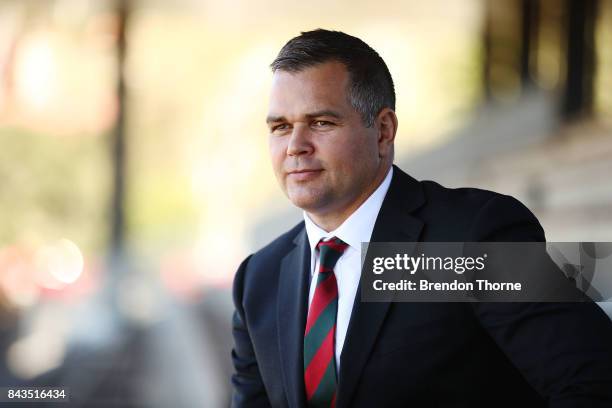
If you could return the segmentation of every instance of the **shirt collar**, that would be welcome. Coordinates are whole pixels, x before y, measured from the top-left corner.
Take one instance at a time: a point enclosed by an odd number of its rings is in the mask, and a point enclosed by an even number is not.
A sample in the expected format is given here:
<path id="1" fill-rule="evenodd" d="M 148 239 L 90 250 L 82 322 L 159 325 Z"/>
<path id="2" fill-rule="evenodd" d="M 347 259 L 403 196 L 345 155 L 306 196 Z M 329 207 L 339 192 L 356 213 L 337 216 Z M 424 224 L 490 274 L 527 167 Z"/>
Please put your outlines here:
<path id="1" fill-rule="evenodd" d="M 391 166 L 384 180 L 378 187 L 359 208 L 355 211 L 337 228 L 329 233 L 322 229 L 314 223 L 305 211 L 303 213 L 304 221 L 312 255 L 314 253 L 316 246 L 321 239 L 336 237 L 347 243 L 350 247 L 355 249 L 360 252 L 361 242 L 368 242 L 371 237 L 376 219 L 390 185 L 393 173 L 393 167 Z"/>

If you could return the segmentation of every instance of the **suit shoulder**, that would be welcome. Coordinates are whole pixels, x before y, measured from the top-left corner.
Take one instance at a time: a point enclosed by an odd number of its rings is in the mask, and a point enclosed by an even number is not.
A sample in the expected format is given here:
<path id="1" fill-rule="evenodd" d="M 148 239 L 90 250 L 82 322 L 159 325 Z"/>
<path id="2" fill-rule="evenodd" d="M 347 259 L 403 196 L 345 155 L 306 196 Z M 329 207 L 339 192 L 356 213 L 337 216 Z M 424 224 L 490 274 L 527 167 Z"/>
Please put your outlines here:
<path id="1" fill-rule="evenodd" d="M 268 264 L 269 262 L 278 261 L 285 254 L 293 248 L 295 239 L 300 232 L 304 229 L 304 221 L 301 221 L 289 230 L 279 236 L 252 255 L 250 263 L 255 265 L 264 264 Z"/>
<path id="2" fill-rule="evenodd" d="M 477 188 L 468 187 L 450 188 L 444 186 L 434 181 L 429 180 L 425 180 L 420 182 L 423 188 L 424 193 L 429 204 L 447 207 L 463 213 L 477 211 L 488 202 L 492 200 L 509 200 L 513 202 L 519 202 L 512 197 L 488 190 Z"/>
<path id="3" fill-rule="evenodd" d="M 448 188 L 432 181 L 422 181 L 421 183 L 428 205 L 423 210 L 423 214 L 426 218 L 435 216 L 439 218 L 441 213 L 447 226 L 456 226 L 460 230 L 468 232 L 467 239 L 476 241 L 491 239 L 492 233 L 504 230 L 514 232 L 503 237 L 507 240 L 513 240 L 518 239 L 539 241 L 544 239 L 544 232 L 539 222 L 533 213 L 522 203 L 514 197 L 487 190 L 476 188 Z"/>
<path id="4" fill-rule="evenodd" d="M 489 207 L 493 207 L 497 210 L 505 213 L 510 212 L 522 213 L 524 215 L 534 217 L 533 213 L 519 200 L 512 196 L 484 189 L 470 187 L 450 188 L 445 187 L 433 181 L 422 181 L 425 191 L 429 191 L 431 196 L 437 196 L 447 199 L 441 201 L 448 201 L 454 205 L 467 206 L 476 211 L 481 211 Z"/>
<path id="5" fill-rule="evenodd" d="M 237 308 L 242 308 L 243 301 L 247 298 L 249 293 L 253 294 L 260 302 L 263 298 L 260 295 L 266 291 L 273 290 L 274 285 L 269 284 L 277 281 L 280 262 L 284 257 L 295 245 L 293 242 L 298 234 L 304 229 L 304 222 L 302 221 L 290 230 L 281 235 L 259 250 L 247 257 L 241 264 L 234 276 L 233 285 L 233 292 L 234 302 Z"/>

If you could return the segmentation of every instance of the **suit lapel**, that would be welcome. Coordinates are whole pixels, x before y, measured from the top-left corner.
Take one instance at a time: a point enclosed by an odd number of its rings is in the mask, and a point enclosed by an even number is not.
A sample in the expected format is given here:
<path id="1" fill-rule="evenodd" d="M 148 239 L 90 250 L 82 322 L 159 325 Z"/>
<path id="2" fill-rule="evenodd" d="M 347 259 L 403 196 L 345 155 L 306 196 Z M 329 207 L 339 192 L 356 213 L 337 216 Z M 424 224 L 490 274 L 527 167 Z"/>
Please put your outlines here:
<path id="1" fill-rule="evenodd" d="M 362 372 L 390 306 L 391 302 L 361 302 L 360 287 L 356 295 L 346 338 L 341 357 L 337 401 L 337 408 L 349 406 Z M 425 200 L 420 184 L 415 180 L 394 166 L 394 173 L 391 185 L 379 213 L 372 235 L 371 242 L 414 242 L 418 241 L 423 225 L 421 220 L 409 214 L 422 205 Z"/>
<path id="2" fill-rule="evenodd" d="M 305 407 L 305 388 L 303 378 L 303 339 L 306 322 L 310 268 L 310 250 L 305 230 L 304 228 L 294 239 L 295 247 L 281 260 L 277 309 L 278 337 L 283 381 L 290 407 Z"/>

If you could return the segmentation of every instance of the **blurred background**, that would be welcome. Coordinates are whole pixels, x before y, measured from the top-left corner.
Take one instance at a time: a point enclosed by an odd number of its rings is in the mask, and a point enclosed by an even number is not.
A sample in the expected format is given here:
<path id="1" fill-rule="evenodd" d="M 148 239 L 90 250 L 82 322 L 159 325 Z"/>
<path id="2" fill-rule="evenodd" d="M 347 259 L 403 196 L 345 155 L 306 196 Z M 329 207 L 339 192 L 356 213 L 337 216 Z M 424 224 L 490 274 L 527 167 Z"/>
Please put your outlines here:
<path id="1" fill-rule="evenodd" d="M 228 406 L 231 338 L 231 280 L 240 261 L 301 219 L 301 212 L 291 207 L 277 186 L 268 160 L 265 118 L 271 74 L 268 65 L 285 42 L 302 31 L 320 27 L 345 31 L 365 40 L 385 58 L 396 83 L 399 128 L 396 151 L 396 164 L 419 179 L 432 179 L 450 187 L 477 186 L 519 197 L 540 219 L 550 241 L 612 241 L 612 0 L 388 0 L 384 5 L 369 1 L 191 0 L 0 0 L 0 386 L 69 386 L 73 406 L 161 407 Z"/>

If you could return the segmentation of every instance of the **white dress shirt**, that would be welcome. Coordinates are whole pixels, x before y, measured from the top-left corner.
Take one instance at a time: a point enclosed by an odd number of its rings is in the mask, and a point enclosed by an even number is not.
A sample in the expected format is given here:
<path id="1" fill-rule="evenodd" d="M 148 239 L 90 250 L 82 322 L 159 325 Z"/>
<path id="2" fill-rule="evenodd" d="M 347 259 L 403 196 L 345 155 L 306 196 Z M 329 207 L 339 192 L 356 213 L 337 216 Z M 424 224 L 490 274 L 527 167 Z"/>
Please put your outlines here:
<path id="1" fill-rule="evenodd" d="M 319 261 L 316 246 L 321 239 L 327 240 L 335 236 L 349 245 L 334 267 L 334 272 L 338 287 L 338 307 L 336 327 L 335 355 L 337 372 L 339 372 L 340 364 L 340 358 L 347 332 L 349 322 L 360 278 L 361 268 L 361 243 L 370 241 L 375 222 L 392 179 L 393 168 L 391 167 L 382 183 L 378 187 L 358 209 L 354 212 L 336 229 L 328 233 L 315 224 L 304 211 L 305 226 L 311 251 L 311 280 L 309 296 L 309 309 L 314 295 L 319 267 Z"/>

